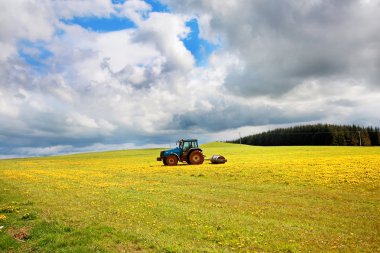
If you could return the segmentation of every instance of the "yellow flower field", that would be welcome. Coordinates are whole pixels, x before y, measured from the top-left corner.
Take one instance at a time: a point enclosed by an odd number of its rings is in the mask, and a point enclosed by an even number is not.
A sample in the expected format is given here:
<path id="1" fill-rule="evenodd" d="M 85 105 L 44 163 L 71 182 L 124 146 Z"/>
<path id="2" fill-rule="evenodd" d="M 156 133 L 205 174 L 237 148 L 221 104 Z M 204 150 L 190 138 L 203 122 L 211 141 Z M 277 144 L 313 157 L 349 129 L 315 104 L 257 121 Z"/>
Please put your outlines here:
<path id="1" fill-rule="evenodd" d="M 133 150 L 83 154 L 57 157 L 0 160 L 0 228 L 0 251 L 11 252 L 168 252 L 337 252 L 345 251 L 380 252 L 380 147 L 258 147 L 220 143 L 211 143 L 202 146 L 207 158 L 214 154 L 224 155 L 228 160 L 227 164 L 214 165 L 207 162 L 200 166 L 182 165 L 168 168 L 155 160 L 159 153 L 160 149 Z M 13 239 L 21 230 L 27 235 L 19 240 Z"/>

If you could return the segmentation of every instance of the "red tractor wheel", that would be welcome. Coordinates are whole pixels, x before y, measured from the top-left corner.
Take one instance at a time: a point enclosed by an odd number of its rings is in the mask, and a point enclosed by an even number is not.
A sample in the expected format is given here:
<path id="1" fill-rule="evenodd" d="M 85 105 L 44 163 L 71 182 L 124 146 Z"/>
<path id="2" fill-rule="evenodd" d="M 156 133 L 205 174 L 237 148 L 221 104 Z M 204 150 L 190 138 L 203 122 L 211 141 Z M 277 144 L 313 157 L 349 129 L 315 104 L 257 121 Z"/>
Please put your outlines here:
<path id="1" fill-rule="evenodd" d="M 169 166 L 173 166 L 177 165 L 178 161 L 178 160 L 177 156 L 173 155 L 170 155 L 165 158 L 165 162 L 164 164 Z"/>
<path id="2" fill-rule="evenodd" d="M 190 163 L 191 164 L 196 164 L 194 165 L 201 164 L 202 164 L 204 160 L 204 157 L 201 151 L 197 150 L 194 150 L 194 151 L 190 153 L 188 160 Z"/>

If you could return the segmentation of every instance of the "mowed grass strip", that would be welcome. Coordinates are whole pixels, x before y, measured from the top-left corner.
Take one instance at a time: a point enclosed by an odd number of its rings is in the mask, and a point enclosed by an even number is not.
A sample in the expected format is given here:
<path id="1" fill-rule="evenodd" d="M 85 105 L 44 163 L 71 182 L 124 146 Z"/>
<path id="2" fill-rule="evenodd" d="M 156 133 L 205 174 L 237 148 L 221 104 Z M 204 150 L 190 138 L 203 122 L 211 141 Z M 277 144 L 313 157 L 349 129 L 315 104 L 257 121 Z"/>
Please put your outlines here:
<path id="1" fill-rule="evenodd" d="M 380 147 L 257 147 L 220 143 L 203 144 L 204 153 L 210 158 L 212 154 L 223 154 L 229 161 L 222 165 L 213 165 L 206 162 L 199 166 L 181 165 L 169 168 L 155 161 L 160 149 L 133 150 L 39 158 L 0 160 L 0 251 L 11 252 L 230 252 L 294 252 L 347 251 L 380 252 Z"/>

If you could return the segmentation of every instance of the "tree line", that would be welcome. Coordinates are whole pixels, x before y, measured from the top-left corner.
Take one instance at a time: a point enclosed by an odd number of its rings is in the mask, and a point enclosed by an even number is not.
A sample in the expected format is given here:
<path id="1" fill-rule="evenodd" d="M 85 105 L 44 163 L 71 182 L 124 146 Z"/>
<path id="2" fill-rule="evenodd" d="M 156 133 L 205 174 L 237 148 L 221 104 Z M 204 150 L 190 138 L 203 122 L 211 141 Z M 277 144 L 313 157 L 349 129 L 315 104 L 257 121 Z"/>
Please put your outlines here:
<path id="1" fill-rule="evenodd" d="M 236 140 L 230 141 L 233 143 L 239 143 L 251 145 L 270 146 L 281 146 L 304 145 L 315 145 L 350 146 L 380 146 L 380 127 L 362 127 L 354 125 L 342 125 L 320 124 L 315 124 L 313 125 L 296 126 L 287 128 L 281 128 L 240 138 Z"/>

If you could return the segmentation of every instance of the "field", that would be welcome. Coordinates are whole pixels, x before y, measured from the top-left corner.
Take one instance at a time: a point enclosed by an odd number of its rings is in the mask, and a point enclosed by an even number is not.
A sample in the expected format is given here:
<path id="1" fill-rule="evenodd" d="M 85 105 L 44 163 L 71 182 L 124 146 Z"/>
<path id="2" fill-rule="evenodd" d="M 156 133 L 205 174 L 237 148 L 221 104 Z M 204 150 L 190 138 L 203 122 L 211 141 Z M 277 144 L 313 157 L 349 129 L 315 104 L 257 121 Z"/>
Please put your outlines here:
<path id="1" fill-rule="evenodd" d="M 159 149 L 132 150 L 53 157 L 0 160 L 0 252 L 322 252 L 380 252 L 380 147 L 258 147 L 220 143 L 211 143 L 203 146 L 204 152 L 209 158 L 212 154 L 223 154 L 229 161 L 223 165 L 212 165 L 207 162 L 200 166 L 181 165 L 168 168 L 155 160 L 159 153 Z"/>

